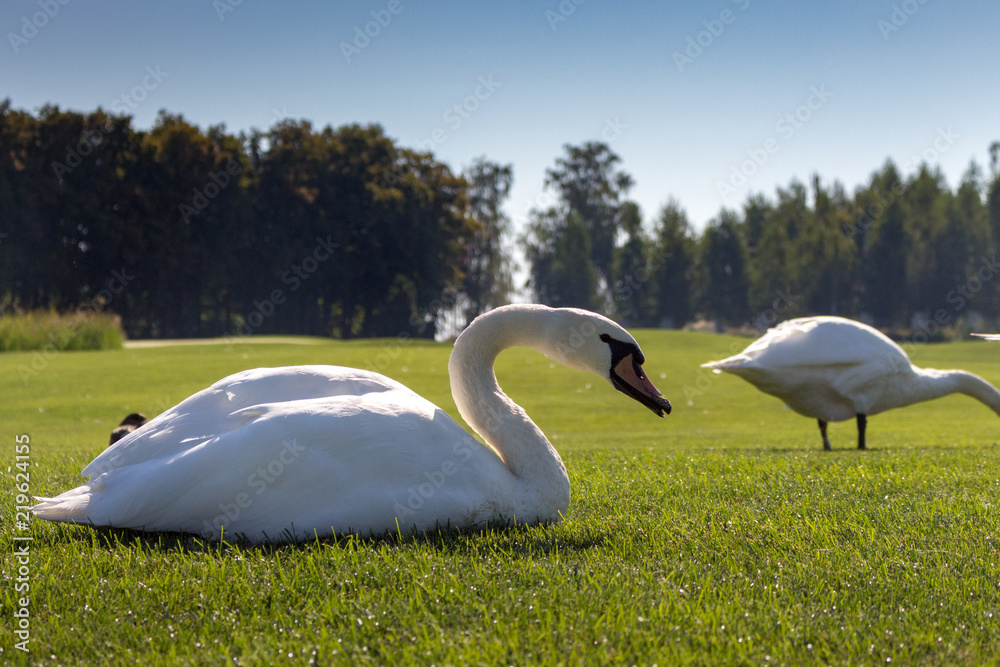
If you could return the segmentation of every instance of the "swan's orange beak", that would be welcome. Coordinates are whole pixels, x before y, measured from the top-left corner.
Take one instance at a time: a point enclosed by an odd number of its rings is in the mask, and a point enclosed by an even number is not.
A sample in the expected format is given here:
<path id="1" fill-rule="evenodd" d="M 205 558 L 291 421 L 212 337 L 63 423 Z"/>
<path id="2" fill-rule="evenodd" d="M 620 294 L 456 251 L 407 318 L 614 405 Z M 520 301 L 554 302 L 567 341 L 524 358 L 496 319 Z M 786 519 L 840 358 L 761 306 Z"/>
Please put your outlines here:
<path id="1" fill-rule="evenodd" d="M 612 368 L 611 377 L 612 384 L 620 391 L 631 397 L 646 406 L 659 416 L 663 417 L 671 412 L 671 404 L 656 388 L 645 375 L 640 364 L 635 360 L 633 354 L 629 354 L 624 357 Z"/>

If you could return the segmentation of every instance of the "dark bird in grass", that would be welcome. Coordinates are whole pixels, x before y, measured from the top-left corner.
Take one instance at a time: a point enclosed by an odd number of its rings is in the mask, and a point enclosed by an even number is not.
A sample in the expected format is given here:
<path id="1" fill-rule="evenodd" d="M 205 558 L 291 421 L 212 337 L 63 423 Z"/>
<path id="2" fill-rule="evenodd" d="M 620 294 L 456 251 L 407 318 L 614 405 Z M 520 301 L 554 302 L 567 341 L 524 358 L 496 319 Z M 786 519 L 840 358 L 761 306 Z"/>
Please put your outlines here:
<path id="1" fill-rule="evenodd" d="M 111 433 L 109 446 L 126 436 L 138 428 L 147 423 L 147 419 L 142 413 L 130 413 Z"/>

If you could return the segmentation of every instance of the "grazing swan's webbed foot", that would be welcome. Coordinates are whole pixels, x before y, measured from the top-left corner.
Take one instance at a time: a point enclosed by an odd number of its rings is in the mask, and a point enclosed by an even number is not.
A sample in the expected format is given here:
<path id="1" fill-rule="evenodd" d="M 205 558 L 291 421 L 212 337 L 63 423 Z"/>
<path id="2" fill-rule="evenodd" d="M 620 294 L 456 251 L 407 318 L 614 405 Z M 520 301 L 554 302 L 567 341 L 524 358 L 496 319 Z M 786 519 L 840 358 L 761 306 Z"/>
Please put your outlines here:
<path id="1" fill-rule="evenodd" d="M 828 424 L 826 421 L 819 419 L 818 423 L 820 431 L 823 441 L 823 449 L 826 451 L 831 451 L 832 449 L 830 442 L 827 435 L 827 428 Z"/>
<path id="2" fill-rule="evenodd" d="M 858 450 L 866 450 L 866 442 L 865 437 L 867 421 L 866 415 L 862 414 L 857 414 L 858 440 Z"/>

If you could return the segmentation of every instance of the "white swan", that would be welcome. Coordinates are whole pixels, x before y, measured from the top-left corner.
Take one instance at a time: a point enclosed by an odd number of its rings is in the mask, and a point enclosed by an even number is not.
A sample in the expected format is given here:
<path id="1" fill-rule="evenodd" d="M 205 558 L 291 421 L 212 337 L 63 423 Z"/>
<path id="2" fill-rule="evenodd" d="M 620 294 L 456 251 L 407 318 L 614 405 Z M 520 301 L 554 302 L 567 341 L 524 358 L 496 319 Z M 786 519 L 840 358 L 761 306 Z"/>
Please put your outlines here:
<path id="1" fill-rule="evenodd" d="M 793 319 L 782 323 L 768 331 L 739 354 L 723 360 L 702 364 L 718 373 L 724 371 L 743 378 L 764 392 L 782 399 L 792 409 L 800 414 L 817 419 L 826 451 L 831 448 L 827 433 L 827 423 L 856 417 L 858 428 L 858 449 L 865 449 L 865 432 L 868 415 L 956 393 L 963 393 L 979 400 L 1000 415 L 1000 391 L 986 380 L 966 371 L 924 369 L 913 366 L 904 350 L 876 329 L 855 321 L 833 316 Z"/>
<path id="2" fill-rule="evenodd" d="M 643 355 L 633 337 L 611 320 L 587 311 L 514 304 L 479 316 L 457 339 L 449 363 L 452 393 L 460 414 L 491 446 L 484 446 L 439 408 L 390 378 L 368 371 L 330 366 L 305 366 L 248 370 L 231 376 L 190 397 L 109 447 L 83 470 L 90 482 L 31 507 L 36 516 L 50 520 L 153 531 L 159 530 L 197 533 L 209 539 L 238 534 L 253 542 L 294 539 L 348 532 L 366 535 L 444 527 L 475 528 L 499 519 L 524 523 L 559 520 L 569 505 L 570 487 L 563 461 L 529 417 L 499 389 L 492 367 L 496 356 L 507 347 L 528 346 L 569 367 L 594 372 L 662 417 L 671 407 L 642 372 Z"/>

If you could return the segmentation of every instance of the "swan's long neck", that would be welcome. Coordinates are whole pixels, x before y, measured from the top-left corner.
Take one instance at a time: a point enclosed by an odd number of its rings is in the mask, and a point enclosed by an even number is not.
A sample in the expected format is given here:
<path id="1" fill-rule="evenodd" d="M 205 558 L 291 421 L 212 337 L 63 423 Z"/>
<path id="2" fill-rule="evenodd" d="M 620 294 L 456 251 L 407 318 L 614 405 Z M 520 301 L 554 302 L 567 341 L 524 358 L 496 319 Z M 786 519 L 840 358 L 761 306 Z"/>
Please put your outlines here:
<path id="1" fill-rule="evenodd" d="M 555 518 L 555 514 L 566 511 L 569 501 L 569 483 L 564 464 L 556 451 L 526 413 L 505 394 L 498 385 L 493 368 L 496 357 L 504 349 L 517 346 L 530 347 L 544 353 L 551 352 L 550 327 L 544 308 L 527 306 L 522 309 L 506 309 L 502 312 L 494 311 L 478 318 L 462 333 L 456 342 L 449 363 L 452 394 L 459 412 L 465 420 L 497 453 L 515 478 L 524 484 L 526 494 L 539 494 L 538 505 L 554 510 L 551 515 L 540 518 Z M 529 521 L 535 517 L 523 517 Z"/>
<path id="2" fill-rule="evenodd" d="M 955 393 L 962 393 L 978 400 L 988 406 L 1000 416 L 1000 390 L 982 378 L 970 372 L 959 370 L 945 370 L 923 369 L 914 368 L 917 380 L 910 386 L 913 398 L 909 403 L 917 402 L 941 397 Z"/>

